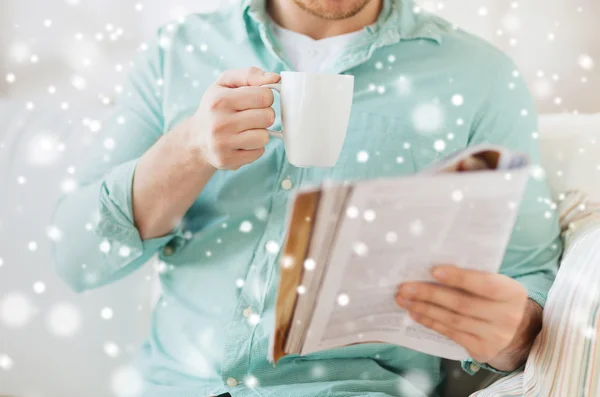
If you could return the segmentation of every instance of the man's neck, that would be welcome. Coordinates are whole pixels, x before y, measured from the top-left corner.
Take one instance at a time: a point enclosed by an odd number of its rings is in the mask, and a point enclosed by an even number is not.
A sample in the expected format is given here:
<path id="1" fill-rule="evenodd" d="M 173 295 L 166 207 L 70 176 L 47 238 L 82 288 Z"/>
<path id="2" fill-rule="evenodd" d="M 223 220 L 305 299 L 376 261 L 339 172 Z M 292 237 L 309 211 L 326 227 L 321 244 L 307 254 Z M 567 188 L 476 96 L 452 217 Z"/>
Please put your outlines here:
<path id="1" fill-rule="evenodd" d="M 294 1 L 286 0 L 268 0 L 268 11 L 272 19 L 281 26 L 289 30 L 306 35 L 316 40 L 357 31 L 376 22 L 382 7 L 383 0 L 372 0 L 357 14 L 351 17 L 340 20 L 329 20 L 321 18 L 312 14 L 298 6 Z"/>

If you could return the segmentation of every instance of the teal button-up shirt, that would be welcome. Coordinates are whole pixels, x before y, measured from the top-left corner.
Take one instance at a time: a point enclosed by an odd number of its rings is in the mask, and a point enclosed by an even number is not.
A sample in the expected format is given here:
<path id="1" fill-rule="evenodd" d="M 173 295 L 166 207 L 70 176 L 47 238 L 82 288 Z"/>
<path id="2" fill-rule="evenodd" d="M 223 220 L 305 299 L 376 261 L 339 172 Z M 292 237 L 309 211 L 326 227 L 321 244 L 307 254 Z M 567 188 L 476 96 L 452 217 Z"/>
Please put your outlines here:
<path id="1" fill-rule="evenodd" d="M 194 15 L 161 28 L 152 44 L 142 46 L 113 118 L 103 124 L 96 143 L 78 166 L 78 189 L 61 200 L 54 219 L 64 236 L 54 249 L 57 271 L 75 290 L 85 290 L 113 282 L 134 271 L 158 253 L 160 261 L 159 274 L 163 293 L 154 311 L 150 336 L 136 360 L 146 385 L 145 397 L 197 397 L 228 392 L 233 396 L 435 396 L 442 380 L 440 359 L 400 347 L 378 343 L 357 345 L 304 356 L 288 356 L 274 366 L 267 361 L 268 342 L 272 329 L 275 295 L 278 278 L 278 250 L 283 242 L 289 200 L 298 187 L 317 184 L 326 179 L 337 181 L 408 175 L 421 170 L 447 154 L 475 143 L 490 142 L 527 153 L 535 163 L 539 160 L 535 109 L 523 80 L 513 63 L 497 49 L 439 18 L 414 8 L 409 0 L 387 0 L 378 20 L 345 48 L 329 72 L 355 75 L 354 103 L 347 137 L 337 166 L 327 169 L 302 169 L 288 164 L 281 141 L 271 139 L 262 158 L 236 171 L 217 171 L 176 230 L 164 237 L 143 242 L 133 223 L 131 190 L 137 159 L 175 125 L 194 114 L 204 92 L 223 70 L 253 66 L 276 72 L 293 69 L 271 32 L 263 1 L 245 1 L 241 7 L 206 15 Z M 529 185 L 501 270 L 525 285 L 531 298 L 542 305 L 554 278 L 561 249 L 557 221 L 547 185 L 537 172 Z M 483 365 L 467 359 L 462 365 L 469 373 Z M 93 230 L 86 230 L 86 223 L 93 222 Z"/>

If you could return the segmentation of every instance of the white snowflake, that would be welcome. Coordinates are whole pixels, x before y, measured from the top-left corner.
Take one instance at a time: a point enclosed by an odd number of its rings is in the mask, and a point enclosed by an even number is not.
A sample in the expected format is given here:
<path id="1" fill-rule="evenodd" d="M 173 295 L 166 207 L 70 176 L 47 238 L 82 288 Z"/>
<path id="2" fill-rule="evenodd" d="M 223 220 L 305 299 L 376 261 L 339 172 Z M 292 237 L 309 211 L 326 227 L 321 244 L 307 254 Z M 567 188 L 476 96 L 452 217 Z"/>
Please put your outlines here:
<path id="1" fill-rule="evenodd" d="M 259 207 L 254 210 L 255 217 L 256 216 L 260 221 L 264 221 L 266 220 L 268 216 L 268 212 L 266 208 L 262 207 Z"/>
<path id="2" fill-rule="evenodd" d="M 503 19 L 502 23 L 506 31 L 511 33 L 515 32 L 520 29 L 521 25 L 521 21 L 519 17 L 517 15 L 513 14 L 507 14 Z"/>
<path id="3" fill-rule="evenodd" d="M 412 221 L 409 226 L 409 230 L 412 236 L 420 236 L 423 234 L 424 230 L 424 226 L 423 222 L 419 219 Z"/>
<path id="4" fill-rule="evenodd" d="M 346 306 L 349 304 L 350 300 L 349 296 L 345 293 L 343 293 L 338 295 L 337 300 L 338 305 L 342 306 Z"/>
<path id="5" fill-rule="evenodd" d="M 81 314 L 79 309 L 74 305 L 66 302 L 57 304 L 51 308 L 47 315 L 46 322 L 49 332 L 59 337 L 69 337 L 74 335 L 80 330 L 81 324 Z"/>
<path id="6" fill-rule="evenodd" d="M 85 90 L 87 87 L 87 82 L 85 78 L 81 76 L 76 75 L 71 78 L 71 82 L 72 86 L 78 90 Z"/>
<path id="7" fill-rule="evenodd" d="M 304 268 L 309 271 L 315 270 L 316 264 L 315 260 L 311 258 L 307 258 L 304 262 Z"/>
<path id="8" fill-rule="evenodd" d="M 368 247 L 365 243 L 361 242 L 355 242 L 353 245 L 353 249 L 356 255 L 363 257 L 367 256 L 369 251 Z"/>
<path id="9" fill-rule="evenodd" d="M 114 139 L 112 138 L 106 138 L 103 143 L 104 148 L 107 150 L 112 150 L 115 148 L 116 144 Z"/>
<path id="10" fill-rule="evenodd" d="M 60 187 L 62 192 L 67 193 L 73 192 L 73 191 L 77 189 L 77 182 L 72 178 L 66 178 L 61 182 Z"/>
<path id="11" fill-rule="evenodd" d="M 99 250 L 103 253 L 109 253 L 111 250 L 111 245 L 109 241 L 105 240 L 99 244 Z"/>
<path id="12" fill-rule="evenodd" d="M 125 245 L 124 245 L 120 247 L 119 248 L 119 256 L 123 257 L 125 258 L 130 256 L 131 254 L 131 248 Z"/>
<path id="13" fill-rule="evenodd" d="M 390 243 L 391 244 L 397 242 L 398 237 L 396 232 L 391 231 L 386 233 L 385 238 L 386 242 Z"/>
<path id="14" fill-rule="evenodd" d="M 294 258 L 291 256 L 287 255 L 282 258 L 281 263 L 282 267 L 287 269 L 291 268 L 294 264 Z"/>
<path id="15" fill-rule="evenodd" d="M 120 354 L 120 350 L 119 346 L 115 343 L 110 341 L 108 341 L 103 344 L 103 349 L 106 355 L 111 358 L 117 358 Z"/>
<path id="16" fill-rule="evenodd" d="M 357 154 L 357 162 L 361 163 L 365 163 L 368 161 L 369 157 L 369 156 L 368 152 L 364 151 L 359 151 Z"/>
<path id="17" fill-rule="evenodd" d="M 44 293 L 46 289 L 46 286 L 43 282 L 39 281 L 38 281 L 33 284 L 33 289 L 36 294 L 40 294 Z"/>
<path id="18" fill-rule="evenodd" d="M 373 222 L 376 218 L 376 213 L 374 210 L 370 209 L 366 210 L 365 210 L 363 215 L 365 220 L 368 222 Z"/>
<path id="19" fill-rule="evenodd" d="M 401 95 L 409 95 L 412 91 L 412 84 L 408 77 L 404 76 L 400 76 L 396 81 L 395 85 L 396 87 L 397 92 Z"/>
<path id="20" fill-rule="evenodd" d="M 541 180 L 545 179 L 546 175 L 545 171 L 544 170 L 541 166 L 537 165 L 535 165 L 531 167 L 531 176 L 536 180 Z"/>
<path id="21" fill-rule="evenodd" d="M 578 58 L 578 63 L 581 68 L 587 71 L 591 71 L 595 67 L 595 63 L 593 59 L 590 55 L 586 54 L 581 54 Z"/>
<path id="22" fill-rule="evenodd" d="M 463 200 L 464 196 L 463 192 L 460 190 L 454 190 L 451 196 L 453 201 L 459 202 Z"/>
<path id="23" fill-rule="evenodd" d="M 271 240 L 267 242 L 265 247 L 268 253 L 269 252 L 271 254 L 276 254 L 279 252 L 280 248 L 280 245 L 275 241 Z"/>
<path id="24" fill-rule="evenodd" d="M 412 114 L 412 121 L 415 128 L 418 132 L 425 133 L 433 133 L 438 131 L 443 125 L 445 116 L 443 110 L 439 104 L 421 104 L 415 108 Z"/>
<path id="25" fill-rule="evenodd" d="M 111 390 L 116 397 L 142 397 L 144 390 L 143 378 L 138 370 L 131 366 L 124 366 L 118 368 L 112 375 L 110 384 Z"/>
<path id="26" fill-rule="evenodd" d="M 0 323 L 10 328 L 20 328 L 26 326 L 37 313 L 37 309 L 32 305 L 27 296 L 20 293 L 10 293 L 5 295 L 0 301 Z"/>
<path id="27" fill-rule="evenodd" d="M 244 280 L 240 278 L 236 279 L 235 283 L 237 288 L 242 288 L 244 285 Z"/>
<path id="28" fill-rule="evenodd" d="M 246 387 L 251 388 L 255 388 L 259 386 L 259 382 L 257 378 L 256 377 L 251 375 L 247 375 L 244 379 L 244 383 Z"/>
<path id="29" fill-rule="evenodd" d="M 320 378 L 324 376 L 326 371 L 325 367 L 321 364 L 316 363 L 311 369 L 311 376 L 313 376 L 315 378 Z"/>
<path id="30" fill-rule="evenodd" d="M 38 247 L 38 246 L 37 242 L 33 241 L 32 241 L 28 243 L 28 249 L 31 251 L 36 251 Z"/>
<path id="31" fill-rule="evenodd" d="M 434 149 L 438 152 L 443 152 L 446 148 L 446 142 L 443 140 L 436 140 L 434 143 Z"/>
<path id="32" fill-rule="evenodd" d="M 256 326 L 260 321 L 260 315 L 256 314 L 257 313 L 253 313 L 249 316 L 248 321 L 248 323 L 253 326 Z"/>
<path id="33" fill-rule="evenodd" d="M 0 369 L 6 371 L 7 371 L 11 370 L 14 366 L 14 362 L 11 357 L 10 357 L 6 354 L 0 354 Z"/>
<path id="34" fill-rule="evenodd" d="M 252 231 L 253 226 L 251 222 L 249 221 L 244 221 L 240 224 L 239 231 L 243 233 L 248 233 L 251 231 Z"/>
<path id="35" fill-rule="evenodd" d="M 113 318 L 114 313 L 112 309 L 108 307 L 104 307 L 101 311 L 101 317 L 106 320 L 109 320 Z"/>
<path id="36" fill-rule="evenodd" d="M 357 207 L 353 206 L 349 206 L 346 211 L 346 216 L 349 218 L 354 219 L 358 217 L 359 213 L 359 211 Z"/>
<path id="37" fill-rule="evenodd" d="M 297 293 L 301 295 L 305 294 L 306 292 L 306 287 L 303 285 L 299 285 L 297 288 Z"/>
<path id="38" fill-rule="evenodd" d="M 62 233 L 60 229 L 56 226 L 52 225 L 47 228 L 46 232 L 49 239 L 56 242 L 60 241 L 62 238 Z"/>
<path id="39" fill-rule="evenodd" d="M 464 103 L 464 98 L 463 96 L 459 94 L 456 94 L 452 96 L 451 101 L 453 105 L 458 107 L 463 105 Z"/>
<path id="40" fill-rule="evenodd" d="M 399 378 L 398 383 L 399 395 L 412 395 L 415 388 L 419 390 L 423 395 L 430 395 L 435 386 L 429 374 L 421 370 L 411 369 L 404 373 L 403 372 L 403 376 Z"/>

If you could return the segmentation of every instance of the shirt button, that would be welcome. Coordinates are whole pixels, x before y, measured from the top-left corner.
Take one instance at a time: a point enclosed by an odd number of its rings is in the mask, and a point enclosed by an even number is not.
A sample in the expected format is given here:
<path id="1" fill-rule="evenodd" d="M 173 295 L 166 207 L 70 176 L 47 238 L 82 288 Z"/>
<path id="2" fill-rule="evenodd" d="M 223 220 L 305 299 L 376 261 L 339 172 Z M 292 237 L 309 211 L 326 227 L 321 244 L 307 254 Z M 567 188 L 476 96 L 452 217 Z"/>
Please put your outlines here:
<path id="1" fill-rule="evenodd" d="M 289 179 L 284 179 L 281 184 L 282 188 L 285 190 L 290 190 L 293 186 L 292 181 Z"/>
<path id="2" fill-rule="evenodd" d="M 174 247 L 167 245 L 163 250 L 163 254 L 166 256 L 171 256 L 173 255 L 175 251 Z"/>
<path id="3" fill-rule="evenodd" d="M 244 317 L 249 318 L 253 313 L 253 311 L 251 307 L 248 307 L 244 309 L 243 312 L 242 311 Z"/>
<path id="4" fill-rule="evenodd" d="M 469 367 L 472 372 L 478 372 L 480 368 L 476 363 L 472 362 Z"/>
<path id="5" fill-rule="evenodd" d="M 228 378 L 226 382 L 229 387 L 236 387 L 238 383 L 237 380 L 231 377 L 229 378 Z"/>
<path id="6" fill-rule="evenodd" d="M 307 51 L 307 56 L 312 57 L 314 57 L 318 55 L 319 53 L 319 51 L 312 49 Z"/>

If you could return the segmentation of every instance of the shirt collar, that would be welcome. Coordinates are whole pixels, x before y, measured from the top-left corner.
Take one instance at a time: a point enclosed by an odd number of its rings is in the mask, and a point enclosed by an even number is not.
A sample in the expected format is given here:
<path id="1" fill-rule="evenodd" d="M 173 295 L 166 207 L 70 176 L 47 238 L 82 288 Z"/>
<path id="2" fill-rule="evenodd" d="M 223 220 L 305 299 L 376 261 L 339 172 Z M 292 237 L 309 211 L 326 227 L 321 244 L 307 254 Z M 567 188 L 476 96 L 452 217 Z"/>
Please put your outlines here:
<path id="1" fill-rule="evenodd" d="M 412 0 L 384 0 L 383 8 L 376 22 L 365 28 L 369 35 L 369 40 L 383 44 L 391 44 L 403 40 L 428 39 L 440 44 L 442 40 L 442 36 L 452 30 L 451 24 L 416 7 Z M 242 0 L 242 11 L 258 24 L 263 25 L 268 23 L 268 17 L 266 9 L 266 0 Z"/>

